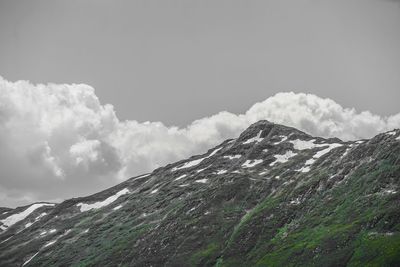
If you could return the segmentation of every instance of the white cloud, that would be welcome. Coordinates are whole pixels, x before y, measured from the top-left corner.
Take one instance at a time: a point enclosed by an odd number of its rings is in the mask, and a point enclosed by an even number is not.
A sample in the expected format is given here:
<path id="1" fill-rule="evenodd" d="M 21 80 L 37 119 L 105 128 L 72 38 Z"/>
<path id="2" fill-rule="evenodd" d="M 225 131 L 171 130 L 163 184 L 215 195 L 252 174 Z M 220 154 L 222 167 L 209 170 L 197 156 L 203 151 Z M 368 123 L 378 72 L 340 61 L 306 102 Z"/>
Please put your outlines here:
<path id="1" fill-rule="evenodd" d="M 245 116 L 252 122 L 261 119 L 267 119 L 279 123 L 295 127 L 316 136 L 333 137 L 338 137 L 345 140 L 351 140 L 371 137 L 380 132 L 395 128 L 400 126 L 400 113 L 386 118 L 375 115 L 367 111 L 357 113 L 354 109 L 344 108 L 330 99 L 323 99 L 317 96 L 309 94 L 280 93 L 260 103 L 255 104 L 246 112 Z"/>
<path id="2" fill-rule="evenodd" d="M 0 167 L 1 171 L 0 190 L 0 206 L 9 205 L 26 204 L 28 200 L 46 200 L 83 195 L 103 189 L 131 176 L 150 171 L 155 168 L 197 153 L 201 153 L 226 139 L 235 137 L 252 123 L 264 119 L 298 128 L 316 136 L 330 137 L 334 136 L 347 140 L 371 137 L 380 132 L 400 127 L 400 113 L 389 117 L 382 117 L 366 112 L 357 113 L 354 109 L 343 108 L 332 100 L 306 94 L 280 93 L 252 106 L 246 113 L 237 115 L 227 112 L 221 112 L 213 116 L 196 120 L 185 128 L 169 127 L 160 122 L 119 121 L 111 104 L 101 104 L 92 87 L 82 84 L 62 84 L 34 85 L 26 81 L 9 82 L 0 77 Z"/>
<path id="3" fill-rule="evenodd" d="M 76 163 L 77 165 L 88 161 L 94 162 L 94 161 L 98 160 L 99 153 L 98 150 L 100 143 L 98 140 L 85 140 L 83 141 L 75 144 L 71 146 L 69 151 L 72 156 L 76 159 Z"/>

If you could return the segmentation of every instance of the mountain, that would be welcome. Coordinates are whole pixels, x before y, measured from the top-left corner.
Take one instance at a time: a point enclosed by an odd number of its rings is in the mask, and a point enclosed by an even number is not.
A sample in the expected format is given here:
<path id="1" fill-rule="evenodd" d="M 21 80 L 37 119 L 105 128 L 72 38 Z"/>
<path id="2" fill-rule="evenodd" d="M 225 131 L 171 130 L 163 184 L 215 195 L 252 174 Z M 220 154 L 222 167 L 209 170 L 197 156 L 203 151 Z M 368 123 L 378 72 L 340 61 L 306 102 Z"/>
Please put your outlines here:
<path id="1" fill-rule="evenodd" d="M 296 129 L 264 121 L 252 125 L 237 138 L 226 141 L 206 153 L 159 168 L 148 174 L 132 178 L 114 187 L 91 196 L 69 199 L 59 204 L 39 203 L 13 209 L 0 209 L 0 266 L 228 266 L 400 266 L 400 129 L 380 134 L 369 140 L 345 142 L 335 138 L 326 139 L 309 135 Z"/>

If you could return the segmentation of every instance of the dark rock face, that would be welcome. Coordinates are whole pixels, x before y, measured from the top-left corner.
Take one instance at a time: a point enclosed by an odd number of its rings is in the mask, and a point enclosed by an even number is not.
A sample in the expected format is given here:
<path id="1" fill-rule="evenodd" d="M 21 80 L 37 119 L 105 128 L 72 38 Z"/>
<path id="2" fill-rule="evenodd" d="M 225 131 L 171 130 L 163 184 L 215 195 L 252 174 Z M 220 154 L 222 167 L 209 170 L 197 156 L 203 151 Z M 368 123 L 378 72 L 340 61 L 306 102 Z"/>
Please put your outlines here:
<path id="1" fill-rule="evenodd" d="M 42 205 L 0 210 L 0 266 L 91 266 L 400 266 L 400 130 L 381 134 L 369 140 L 351 142 L 313 137 L 295 129 L 261 120 L 247 129 L 237 139 L 229 140 L 201 155 L 159 168 L 150 174 L 132 178 L 112 188 L 88 197 L 71 199 L 56 205 Z"/>

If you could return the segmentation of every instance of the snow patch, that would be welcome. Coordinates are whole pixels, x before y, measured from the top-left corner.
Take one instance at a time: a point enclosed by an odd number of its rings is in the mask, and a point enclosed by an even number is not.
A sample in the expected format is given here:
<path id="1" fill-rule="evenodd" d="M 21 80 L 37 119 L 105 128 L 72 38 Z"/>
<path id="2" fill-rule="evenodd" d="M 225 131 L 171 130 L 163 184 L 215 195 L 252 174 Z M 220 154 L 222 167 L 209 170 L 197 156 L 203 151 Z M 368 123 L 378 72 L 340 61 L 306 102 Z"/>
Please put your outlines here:
<path id="1" fill-rule="evenodd" d="M 345 158 L 348 154 L 351 149 L 351 146 L 347 148 L 343 154 L 341 158 Z"/>
<path id="2" fill-rule="evenodd" d="M 133 181 L 147 177 L 151 175 L 151 173 L 147 173 L 149 174 L 145 174 L 132 179 L 131 181 Z"/>
<path id="3" fill-rule="evenodd" d="M 119 205 L 113 208 L 114 211 L 118 210 L 123 207 L 123 205 Z"/>
<path id="4" fill-rule="evenodd" d="M 51 229 L 49 230 L 45 230 L 40 233 L 39 236 L 43 236 L 49 233 L 49 234 L 53 234 L 53 233 L 57 232 L 57 229 Z"/>
<path id="5" fill-rule="evenodd" d="M 183 164 L 183 165 L 179 167 L 175 167 L 171 170 L 174 171 L 182 169 L 187 168 L 188 168 L 196 166 L 202 162 L 203 160 L 211 157 L 217 153 L 218 151 L 222 149 L 222 147 L 216 149 L 209 155 L 202 158 L 190 161 Z"/>
<path id="6" fill-rule="evenodd" d="M 236 159 L 238 159 L 242 157 L 242 155 L 226 155 L 228 156 L 223 156 L 223 158 L 226 158 L 231 160 Z"/>
<path id="7" fill-rule="evenodd" d="M 288 137 L 283 135 L 278 136 L 282 139 L 281 140 L 274 143 L 274 145 L 277 145 L 287 140 Z"/>
<path id="8" fill-rule="evenodd" d="M 387 195 L 396 194 L 397 192 L 396 190 L 389 188 L 385 188 L 387 189 L 384 189 L 377 194 L 382 195 Z"/>
<path id="9" fill-rule="evenodd" d="M 334 143 L 333 144 L 329 144 L 328 147 L 322 150 L 317 152 L 314 156 L 313 158 L 317 159 L 330 152 L 331 150 L 342 146 L 342 144 Z"/>
<path id="10" fill-rule="evenodd" d="M 145 218 L 150 214 L 144 213 L 143 213 L 138 217 L 141 218 Z"/>
<path id="11" fill-rule="evenodd" d="M 24 262 L 22 266 L 24 266 L 30 262 L 34 257 L 38 255 L 40 251 L 39 251 L 36 253 L 26 261 Z"/>
<path id="12" fill-rule="evenodd" d="M 331 150 L 344 145 L 337 143 L 333 143 L 331 144 L 317 144 L 315 145 L 319 147 L 322 146 L 328 146 L 328 147 L 324 149 L 319 151 L 310 159 L 306 161 L 304 166 L 301 168 L 297 170 L 297 171 L 305 173 L 310 171 L 310 165 L 312 165 L 317 159 L 330 152 Z"/>
<path id="13" fill-rule="evenodd" d="M 40 215 L 35 218 L 33 222 L 28 222 L 30 223 L 25 224 L 25 228 L 28 228 L 29 227 L 38 221 L 43 217 L 47 215 L 47 213 L 41 213 Z"/>
<path id="14" fill-rule="evenodd" d="M 374 231 L 371 232 L 370 233 L 369 231 L 368 236 L 376 236 L 378 235 L 391 236 L 395 234 L 392 232 L 384 232 L 382 233 L 381 231 L 381 233 Z"/>
<path id="15" fill-rule="evenodd" d="M 298 150 L 302 150 L 311 149 L 315 147 L 317 145 L 313 143 L 316 141 L 314 139 L 306 141 L 297 139 L 295 140 L 288 141 L 293 144 L 294 149 Z"/>
<path id="16" fill-rule="evenodd" d="M 195 210 L 197 208 L 195 207 L 191 208 L 188 212 L 189 213 Z"/>
<path id="17" fill-rule="evenodd" d="M 305 166 L 301 168 L 296 171 L 306 173 L 310 171 L 312 169 L 308 166 Z"/>
<path id="18" fill-rule="evenodd" d="M 0 242 L 0 244 L 4 243 L 11 239 L 14 235 L 11 236 L 4 240 Z"/>
<path id="19" fill-rule="evenodd" d="M 385 192 L 383 193 L 388 194 L 395 194 L 398 192 L 392 189 L 388 189 L 383 191 Z"/>
<path id="20" fill-rule="evenodd" d="M 44 248 L 52 245 L 56 243 L 57 241 L 58 240 L 54 240 L 52 241 L 51 241 L 47 243 L 43 246 Z"/>
<path id="21" fill-rule="evenodd" d="M 216 174 L 219 175 L 227 173 L 227 170 L 218 170 Z"/>
<path id="22" fill-rule="evenodd" d="M 80 207 L 80 211 L 83 212 L 88 211 L 94 209 L 98 209 L 106 206 L 112 203 L 120 197 L 121 196 L 130 193 L 130 191 L 126 188 L 125 188 L 121 190 L 114 195 L 111 196 L 106 199 L 105 200 L 90 204 L 82 203 L 78 203 L 77 206 Z"/>
<path id="23" fill-rule="evenodd" d="M 290 201 L 290 204 L 295 205 L 297 205 L 301 203 L 300 199 L 298 198 L 295 199 Z"/>
<path id="24" fill-rule="evenodd" d="M 196 169 L 196 173 L 199 173 L 210 167 L 212 165 L 208 166 L 204 168 L 197 170 Z"/>
<path id="25" fill-rule="evenodd" d="M 177 181 L 187 176 L 188 175 L 184 174 L 180 176 L 173 180 L 176 181 Z"/>
<path id="26" fill-rule="evenodd" d="M 42 249 L 52 245 L 55 243 L 61 238 L 65 236 L 71 232 L 71 229 L 68 230 L 61 235 L 57 237 L 51 241 L 50 241 L 43 246 Z M 53 233 L 57 230 L 55 229 L 51 230 L 50 229 L 50 233 Z"/>
<path id="27" fill-rule="evenodd" d="M 17 214 L 14 214 L 0 221 L 3 225 L 2 226 L 3 229 L 7 229 L 7 228 L 24 219 L 29 216 L 32 212 L 41 207 L 46 206 L 53 206 L 56 204 L 44 203 L 37 203 L 28 207 L 28 208 L 21 212 Z"/>
<path id="28" fill-rule="evenodd" d="M 260 138 L 262 131 L 260 130 L 258 134 L 254 137 L 249 139 L 242 143 L 244 144 L 248 144 L 250 143 L 257 142 L 257 143 L 262 141 L 265 138 Z"/>
<path id="29" fill-rule="evenodd" d="M 297 153 L 293 153 L 293 152 L 289 150 L 288 152 L 287 150 L 285 154 L 281 154 L 275 155 L 273 156 L 277 159 L 274 162 L 270 163 L 270 166 L 273 166 L 278 163 L 284 163 L 288 161 L 291 158 L 297 155 Z"/>
<path id="30" fill-rule="evenodd" d="M 207 158 L 214 156 L 218 151 L 222 149 L 222 147 L 220 148 L 215 149 L 212 153 L 209 153 L 211 154 L 206 157 Z"/>
<path id="31" fill-rule="evenodd" d="M 191 161 L 185 163 L 180 167 L 175 167 L 171 170 L 174 171 L 181 169 L 193 167 L 199 164 L 205 159 L 207 158 L 204 158 L 206 157 L 202 158 Z"/>
<path id="32" fill-rule="evenodd" d="M 250 168 L 255 166 L 263 162 L 264 161 L 260 159 L 257 159 L 253 160 L 245 160 L 247 161 L 242 164 L 242 167 L 246 168 Z"/>
<path id="33" fill-rule="evenodd" d="M 4 240 L 0 242 L 0 244 L 2 244 L 6 242 L 12 238 L 13 237 L 15 236 L 13 235 L 9 237 L 10 238 L 4 239 Z"/>
<path id="34" fill-rule="evenodd" d="M 43 231 L 38 235 L 41 236 L 48 234 L 47 233 L 46 229 L 45 231 Z"/>
<path id="35" fill-rule="evenodd" d="M 153 190 L 149 193 L 151 194 L 155 194 L 154 193 L 158 192 L 159 189 L 158 188 Z"/>
<path id="36" fill-rule="evenodd" d="M 204 184 L 208 182 L 208 179 L 202 179 L 194 181 L 198 183 L 203 183 Z"/>

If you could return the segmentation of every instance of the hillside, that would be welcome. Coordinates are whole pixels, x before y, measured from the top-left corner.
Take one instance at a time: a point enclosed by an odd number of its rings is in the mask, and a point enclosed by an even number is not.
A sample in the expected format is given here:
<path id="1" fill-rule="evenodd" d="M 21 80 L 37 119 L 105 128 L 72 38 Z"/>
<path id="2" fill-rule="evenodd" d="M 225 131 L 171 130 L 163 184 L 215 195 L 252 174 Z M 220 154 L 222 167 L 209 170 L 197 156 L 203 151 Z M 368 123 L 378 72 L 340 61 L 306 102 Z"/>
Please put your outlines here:
<path id="1" fill-rule="evenodd" d="M 264 121 L 252 125 L 236 139 L 228 140 L 205 153 L 159 168 L 148 174 L 132 178 L 114 187 L 91 196 L 71 199 L 58 204 L 38 203 L 15 209 L 0 208 L 0 266 L 228 266 L 400 266 L 400 129 L 380 134 L 369 140 L 344 142 L 336 138 L 326 139 L 312 136 L 293 128 Z"/>

